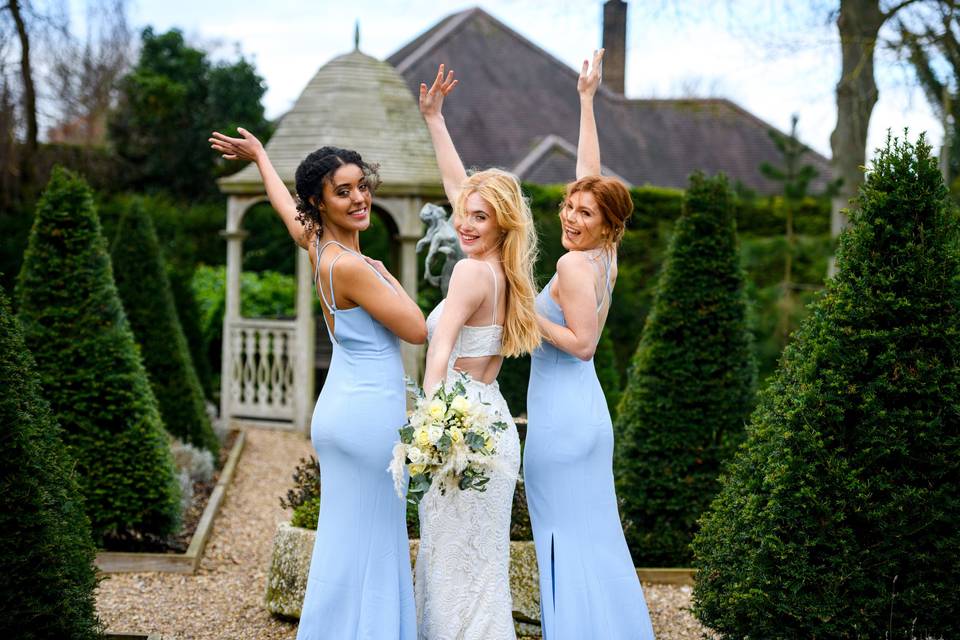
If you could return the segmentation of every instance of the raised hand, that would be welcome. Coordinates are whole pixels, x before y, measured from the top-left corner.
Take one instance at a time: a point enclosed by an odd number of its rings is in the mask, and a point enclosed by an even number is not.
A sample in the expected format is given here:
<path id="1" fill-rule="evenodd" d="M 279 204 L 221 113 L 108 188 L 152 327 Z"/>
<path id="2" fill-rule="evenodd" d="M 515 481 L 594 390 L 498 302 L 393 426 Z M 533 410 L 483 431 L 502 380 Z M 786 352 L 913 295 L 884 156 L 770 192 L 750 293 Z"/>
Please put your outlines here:
<path id="1" fill-rule="evenodd" d="M 458 83 L 454 78 L 454 73 L 451 69 L 448 74 L 444 78 L 445 65 L 441 64 L 433 84 L 428 90 L 425 83 L 421 83 L 419 95 L 419 104 L 420 110 L 425 119 L 434 116 L 438 116 L 442 115 L 442 107 L 445 96 L 450 93 Z"/>
<path id="2" fill-rule="evenodd" d="M 252 134 L 239 126 L 237 130 L 242 137 L 236 138 L 227 136 L 218 132 L 213 132 L 212 137 L 207 139 L 211 144 L 211 148 L 221 154 L 224 159 L 235 160 L 257 161 L 258 157 L 265 152 L 262 143 Z"/>
<path id="3" fill-rule="evenodd" d="M 601 82 L 602 76 L 602 60 L 604 53 L 604 49 L 594 50 L 592 65 L 592 69 L 589 60 L 584 60 L 577 84 L 578 93 L 583 97 L 593 97 L 597 90 Z"/>

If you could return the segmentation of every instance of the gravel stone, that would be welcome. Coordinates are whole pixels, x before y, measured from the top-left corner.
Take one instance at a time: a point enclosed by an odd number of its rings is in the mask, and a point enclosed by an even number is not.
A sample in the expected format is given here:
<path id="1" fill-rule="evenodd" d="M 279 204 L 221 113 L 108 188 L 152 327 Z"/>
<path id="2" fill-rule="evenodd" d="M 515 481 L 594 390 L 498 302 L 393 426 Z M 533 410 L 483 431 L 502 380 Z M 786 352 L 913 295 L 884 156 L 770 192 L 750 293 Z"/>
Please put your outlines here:
<path id="1" fill-rule="evenodd" d="M 279 497 L 287 494 L 296 461 L 313 453 L 310 442 L 300 434 L 269 430 L 249 429 L 247 441 L 232 483 L 229 487 L 199 568 L 195 575 L 160 573 L 110 574 L 100 583 L 97 600 L 97 611 L 109 632 L 118 633 L 161 634 L 165 640 L 296 640 L 296 623 L 275 618 L 265 608 L 265 595 L 273 541 L 278 523 L 290 521 L 291 512 L 280 506 Z M 701 640 L 705 632 L 689 612 L 691 587 L 645 583 L 643 587 L 658 640 Z"/>

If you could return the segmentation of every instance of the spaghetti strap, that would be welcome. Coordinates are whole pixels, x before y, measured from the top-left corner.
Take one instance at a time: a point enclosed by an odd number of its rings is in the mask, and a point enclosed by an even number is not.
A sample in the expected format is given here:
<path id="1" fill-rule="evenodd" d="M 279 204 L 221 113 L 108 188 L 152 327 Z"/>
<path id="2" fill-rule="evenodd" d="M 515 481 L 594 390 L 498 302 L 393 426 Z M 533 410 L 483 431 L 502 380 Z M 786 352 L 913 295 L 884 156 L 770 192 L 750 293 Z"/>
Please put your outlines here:
<path id="1" fill-rule="evenodd" d="M 605 277 L 605 282 L 603 292 L 598 302 L 597 313 L 601 311 L 604 303 L 612 292 L 611 284 L 612 258 L 609 254 L 604 253 Z"/>
<path id="2" fill-rule="evenodd" d="M 484 262 L 490 270 L 493 277 L 494 292 L 493 301 L 493 315 L 491 325 L 496 325 L 497 315 L 498 295 L 498 291 L 497 278 L 496 273 L 492 266 L 489 262 Z"/>
<path id="3" fill-rule="evenodd" d="M 360 258 L 367 267 L 382 281 L 389 286 L 391 291 L 397 296 L 398 293 L 391 283 L 371 265 L 367 263 L 362 255 L 339 242 L 334 240 L 327 241 L 323 245 L 319 245 L 319 235 L 317 238 L 317 259 L 314 276 L 314 281 L 321 298 L 329 311 L 332 313 L 339 310 L 336 306 L 333 283 L 333 268 L 337 260 L 348 252 Z M 327 300 L 318 281 L 320 261 L 320 257 L 329 245 L 337 245 L 344 251 L 336 256 L 331 263 L 328 272 L 329 277 L 330 301 Z"/>
<path id="4" fill-rule="evenodd" d="M 332 244 L 340 244 L 334 241 L 328 241 L 321 246 L 319 242 L 319 236 L 317 236 L 316 243 L 316 263 L 314 271 L 314 281 L 315 287 L 319 294 L 324 304 L 332 315 L 336 309 L 332 283 L 332 263 L 330 270 L 330 286 L 331 300 L 328 301 L 323 291 L 319 281 L 320 262 L 322 253 Z"/>

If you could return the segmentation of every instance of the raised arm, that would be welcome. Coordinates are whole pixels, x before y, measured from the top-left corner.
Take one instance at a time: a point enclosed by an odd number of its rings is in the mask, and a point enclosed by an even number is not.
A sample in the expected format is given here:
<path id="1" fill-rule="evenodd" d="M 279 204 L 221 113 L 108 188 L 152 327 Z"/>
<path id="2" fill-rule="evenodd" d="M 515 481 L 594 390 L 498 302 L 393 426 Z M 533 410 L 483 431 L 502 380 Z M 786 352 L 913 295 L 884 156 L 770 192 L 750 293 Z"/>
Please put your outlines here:
<path id="1" fill-rule="evenodd" d="M 425 83 L 420 83 L 419 106 L 428 128 L 431 137 L 445 192 L 451 204 L 456 200 L 467 177 L 466 172 L 447 129 L 442 112 L 443 100 L 458 83 L 452 70 L 444 77 L 444 65 L 441 64 L 432 86 L 428 90 Z"/>
<path id="2" fill-rule="evenodd" d="M 597 314 L 594 275 L 587 257 L 578 251 L 571 251 L 562 256 L 557 264 L 557 277 L 556 284 L 559 301 L 567 327 L 552 322 L 541 315 L 537 316 L 538 323 L 545 340 L 559 349 L 583 360 L 589 360 L 594 354 L 599 336 L 599 319 Z"/>
<path id="3" fill-rule="evenodd" d="M 577 87 L 580 99 L 580 124 L 577 154 L 576 176 L 578 180 L 587 176 L 599 176 L 601 172 L 600 151 L 595 118 L 593 108 L 593 99 L 601 81 L 604 49 L 594 51 L 592 69 L 588 60 L 584 60 L 578 80 Z"/>
<path id="4" fill-rule="evenodd" d="M 304 249 L 308 249 L 309 240 L 305 235 L 305 228 L 297 218 L 296 203 L 271 162 L 259 140 L 245 129 L 238 127 L 241 138 L 230 137 L 215 131 L 209 141 L 213 149 L 222 154 L 223 158 L 230 160 L 242 160 L 255 162 L 262 177 L 270 203 L 281 218 L 295 242 Z"/>
<path id="5" fill-rule="evenodd" d="M 439 322 L 428 347 L 423 384 L 423 388 L 428 394 L 438 382 L 445 380 L 450 356 L 461 328 L 482 304 L 484 297 L 484 289 L 475 285 L 484 276 L 489 277 L 484 266 L 478 261 L 466 259 L 458 261 L 453 270 L 448 289 L 448 293 Z"/>

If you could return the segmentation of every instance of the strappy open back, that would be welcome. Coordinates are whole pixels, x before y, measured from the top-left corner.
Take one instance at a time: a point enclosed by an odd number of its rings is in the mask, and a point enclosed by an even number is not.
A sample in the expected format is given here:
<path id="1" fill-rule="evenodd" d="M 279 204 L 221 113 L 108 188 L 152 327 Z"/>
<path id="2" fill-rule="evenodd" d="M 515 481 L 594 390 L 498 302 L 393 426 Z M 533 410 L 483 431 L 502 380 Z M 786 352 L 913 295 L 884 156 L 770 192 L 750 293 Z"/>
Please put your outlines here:
<path id="1" fill-rule="evenodd" d="M 535 301 L 536 312 L 556 324 L 566 327 L 565 317 L 561 308 L 551 293 L 553 284 L 557 277 L 556 272 L 548 283 L 544 286 Z M 603 288 L 596 293 L 597 300 L 596 313 L 599 314 L 603 311 L 605 304 L 611 301 L 613 288 L 612 283 L 612 274 L 613 258 L 611 253 L 604 251 L 602 262 L 605 272 L 603 276 Z M 535 357 L 548 357 L 554 359 L 565 359 L 573 361 L 578 359 L 545 341 L 531 355 Z M 598 261 L 592 261 L 596 269 L 600 269 Z M 597 340 L 599 341 L 601 332 L 598 332 Z"/>
<path id="2" fill-rule="evenodd" d="M 324 317 L 324 321 L 333 343 L 340 344 L 334 335 L 340 322 L 336 317 L 337 313 L 351 312 L 360 309 L 369 316 L 360 306 L 341 309 L 336 306 L 333 278 L 333 273 L 336 262 L 347 253 L 352 254 L 360 258 L 367 267 L 371 269 L 380 280 L 386 284 L 395 295 L 398 293 L 392 284 L 357 252 L 334 240 L 327 241 L 321 246 L 317 235 L 316 242 L 316 262 L 314 272 L 314 285 L 324 305 L 330 313 L 331 318 L 335 325 L 331 328 Z M 319 278 L 320 263 L 322 254 L 330 245 L 338 245 L 343 251 L 332 259 L 328 271 L 328 277 L 330 296 L 329 301 L 324 293 Z"/>
<path id="3" fill-rule="evenodd" d="M 494 287 L 493 312 L 490 325 L 481 326 L 463 325 L 458 335 L 450 356 L 450 367 L 460 358 L 497 356 L 501 354 L 502 348 L 503 325 L 496 323 L 499 291 L 495 269 L 489 263 L 484 262 L 491 272 Z M 439 323 L 445 302 L 445 298 L 431 311 L 426 321 L 428 333 L 428 339 L 432 339 L 433 334 Z"/>

